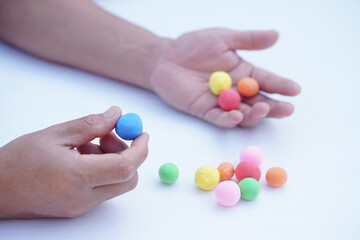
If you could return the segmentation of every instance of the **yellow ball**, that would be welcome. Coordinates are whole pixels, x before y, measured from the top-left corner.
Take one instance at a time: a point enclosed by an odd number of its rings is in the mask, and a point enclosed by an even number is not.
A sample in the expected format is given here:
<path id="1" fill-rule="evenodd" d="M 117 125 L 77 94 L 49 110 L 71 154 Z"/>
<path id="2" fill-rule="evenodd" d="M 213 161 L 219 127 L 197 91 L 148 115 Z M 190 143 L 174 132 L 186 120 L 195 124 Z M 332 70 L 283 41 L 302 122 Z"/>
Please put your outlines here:
<path id="1" fill-rule="evenodd" d="M 232 80 L 229 74 L 223 71 L 217 71 L 212 73 L 209 79 L 209 83 L 211 91 L 217 96 L 223 91 L 223 90 L 228 89 L 232 86 Z"/>
<path id="2" fill-rule="evenodd" d="M 211 166 L 203 166 L 196 171 L 195 176 L 195 183 L 200 189 L 207 190 L 211 190 L 215 188 L 219 182 L 220 178 L 220 174 L 218 170 L 215 167 Z"/>

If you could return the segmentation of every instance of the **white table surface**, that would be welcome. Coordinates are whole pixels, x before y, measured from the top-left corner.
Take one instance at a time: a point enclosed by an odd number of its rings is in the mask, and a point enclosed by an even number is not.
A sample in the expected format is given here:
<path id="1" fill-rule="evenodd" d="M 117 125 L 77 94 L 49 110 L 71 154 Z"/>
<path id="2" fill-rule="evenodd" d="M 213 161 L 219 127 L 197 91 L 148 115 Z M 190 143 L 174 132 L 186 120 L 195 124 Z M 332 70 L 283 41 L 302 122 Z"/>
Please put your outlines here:
<path id="1" fill-rule="evenodd" d="M 360 49 L 360 2 L 356 0 L 338 1 L 316 1 L 312 0 L 294 1 L 247 1 L 231 0 L 213 1 L 123 0 L 119 1 L 99 0 L 100 5 L 112 12 L 163 36 L 175 37 L 187 31 L 210 27 L 224 27 L 244 30 L 251 29 L 277 29 L 281 34 L 277 44 L 268 50 L 255 52 L 240 52 L 241 56 L 262 67 L 295 80 L 302 85 L 302 94 L 295 98 L 277 97 L 294 103 L 296 107 L 294 115 L 283 120 L 270 119 L 254 128 L 244 129 L 221 129 L 173 109 L 152 93 L 101 77 L 41 60 L 0 42 L 0 109 L 1 113 L 0 146 L 19 136 L 54 124 L 105 110 L 112 105 L 118 105 L 126 112 L 137 112 L 143 119 L 145 131 L 151 134 L 149 157 L 139 170 L 139 185 L 134 191 L 104 203 L 82 217 L 73 219 L 17 220 L 0 221 L 0 239 L 231 239 L 360 239 L 360 160 L 358 156 L 360 129 L 359 125 Z M 265 161 L 262 167 L 261 194 L 255 201 L 249 202 L 242 201 L 233 208 L 224 208 L 217 204 L 213 192 L 203 192 L 194 185 L 194 174 L 197 168 L 203 165 L 217 165 L 224 161 L 238 163 L 240 149 L 251 144 L 259 145 L 265 152 Z M 275 190 L 265 185 L 264 172 L 271 166 L 283 166 L 288 172 L 288 183 L 283 187 Z M 158 181 L 157 170 L 161 164 L 170 161 L 176 163 L 180 169 L 180 177 L 175 185 L 165 186 Z"/>

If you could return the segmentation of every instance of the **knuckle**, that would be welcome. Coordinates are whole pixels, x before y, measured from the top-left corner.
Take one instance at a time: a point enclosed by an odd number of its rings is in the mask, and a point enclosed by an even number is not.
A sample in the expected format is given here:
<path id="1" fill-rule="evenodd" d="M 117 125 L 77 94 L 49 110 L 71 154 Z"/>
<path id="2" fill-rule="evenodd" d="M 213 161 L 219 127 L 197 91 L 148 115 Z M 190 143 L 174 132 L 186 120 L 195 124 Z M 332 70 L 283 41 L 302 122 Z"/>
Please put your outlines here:
<path id="1" fill-rule="evenodd" d="M 136 185 L 137 187 L 138 181 L 138 175 L 137 172 L 131 180 L 128 186 L 128 191 L 130 191 L 134 189 L 135 189 Z"/>
<path id="2" fill-rule="evenodd" d="M 248 38 L 249 36 L 250 47 L 253 49 L 257 49 L 259 48 L 258 43 L 254 40 L 256 39 L 255 37 L 255 33 L 253 32 L 249 32 Z"/>
<path id="3" fill-rule="evenodd" d="M 86 212 L 85 207 L 81 206 L 83 205 L 78 204 L 74 204 L 69 206 L 64 210 L 64 216 L 66 217 L 73 218 L 82 216 L 85 212 Z"/>
<path id="4" fill-rule="evenodd" d="M 80 118 L 79 124 L 84 128 L 90 128 L 97 125 L 98 124 L 105 120 L 103 115 L 101 114 L 93 114 Z"/>
<path id="5" fill-rule="evenodd" d="M 149 153 L 149 150 L 147 144 L 141 151 L 140 149 L 141 152 L 140 153 L 142 158 L 145 159 L 146 159 Z"/>
<path id="6" fill-rule="evenodd" d="M 133 166 L 128 163 L 128 162 L 125 161 L 120 164 L 119 165 L 117 172 L 117 176 L 119 179 L 126 180 L 131 179 L 132 175 L 133 177 L 134 168 Z"/>

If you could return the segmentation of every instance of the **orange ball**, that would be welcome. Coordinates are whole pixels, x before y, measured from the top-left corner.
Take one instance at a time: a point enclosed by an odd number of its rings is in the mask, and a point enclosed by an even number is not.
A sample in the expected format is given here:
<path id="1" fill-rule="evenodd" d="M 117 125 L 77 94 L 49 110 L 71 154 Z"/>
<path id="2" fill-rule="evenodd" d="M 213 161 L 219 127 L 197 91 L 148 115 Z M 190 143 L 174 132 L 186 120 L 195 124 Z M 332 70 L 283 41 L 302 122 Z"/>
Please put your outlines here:
<path id="1" fill-rule="evenodd" d="M 221 164 L 217 168 L 220 174 L 220 181 L 230 180 L 233 176 L 235 171 L 234 168 L 234 167 L 231 163 L 227 162 L 225 162 Z"/>
<path id="2" fill-rule="evenodd" d="M 243 96 L 246 97 L 250 97 L 254 96 L 258 93 L 259 89 L 259 85 L 257 81 L 255 79 L 246 77 L 240 80 L 237 85 L 239 93 Z"/>
<path id="3" fill-rule="evenodd" d="M 266 180 L 269 185 L 273 187 L 279 187 L 285 184 L 287 180 L 287 175 L 286 171 L 282 168 L 278 167 L 273 167 L 268 170 L 266 174 Z"/>

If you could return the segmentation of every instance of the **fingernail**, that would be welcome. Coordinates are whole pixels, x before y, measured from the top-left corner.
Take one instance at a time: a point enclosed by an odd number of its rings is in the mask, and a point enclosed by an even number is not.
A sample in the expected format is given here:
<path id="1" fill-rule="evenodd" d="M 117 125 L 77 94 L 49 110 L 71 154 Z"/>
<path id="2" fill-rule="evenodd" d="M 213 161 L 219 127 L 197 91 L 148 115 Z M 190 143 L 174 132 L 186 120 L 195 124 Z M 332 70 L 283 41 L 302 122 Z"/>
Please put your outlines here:
<path id="1" fill-rule="evenodd" d="M 260 115 L 259 114 L 259 118 L 264 119 L 262 118 L 266 118 L 268 114 L 270 109 L 269 110 L 265 112 Z"/>
<path id="2" fill-rule="evenodd" d="M 237 114 L 233 116 L 232 117 L 231 119 L 234 124 L 238 124 L 243 118 L 244 117 L 240 114 Z"/>
<path id="3" fill-rule="evenodd" d="M 267 116 L 267 112 L 266 114 L 259 115 L 258 118 L 261 119 L 265 118 Z"/>
<path id="4" fill-rule="evenodd" d="M 110 107 L 105 113 L 104 111 L 104 115 L 106 119 L 110 119 L 111 118 L 115 115 L 116 111 L 115 112 L 115 107 Z"/>

